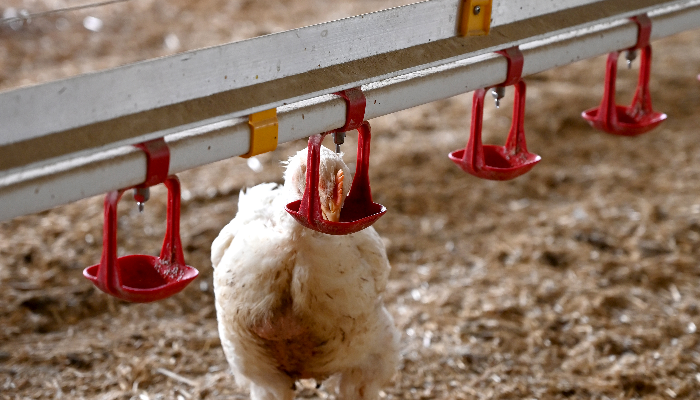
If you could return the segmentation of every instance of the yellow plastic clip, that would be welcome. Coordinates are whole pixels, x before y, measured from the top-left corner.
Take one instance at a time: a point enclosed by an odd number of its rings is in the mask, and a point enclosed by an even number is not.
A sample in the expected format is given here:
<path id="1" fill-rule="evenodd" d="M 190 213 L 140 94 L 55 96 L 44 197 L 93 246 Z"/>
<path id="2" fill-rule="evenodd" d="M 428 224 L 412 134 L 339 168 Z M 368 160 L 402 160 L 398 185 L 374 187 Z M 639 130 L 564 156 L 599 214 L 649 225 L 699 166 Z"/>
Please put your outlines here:
<path id="1" fill-rule="evenodd" d="M 249 152 L 240 156 L 246 159 L 256 155 L 275 150 L 278 144 L 278 122 L 276 108 L 270 109 L 249 115 L 250 137 L 250 148 Z"/>
<path id="2" fill-rule="evenodd" d="M 492 0 L 463 0 L 460 12 L 459 26 L 458 31 L 460 36 L 479 36 L 488 35 L 490 30 L 492 7 Z"/>

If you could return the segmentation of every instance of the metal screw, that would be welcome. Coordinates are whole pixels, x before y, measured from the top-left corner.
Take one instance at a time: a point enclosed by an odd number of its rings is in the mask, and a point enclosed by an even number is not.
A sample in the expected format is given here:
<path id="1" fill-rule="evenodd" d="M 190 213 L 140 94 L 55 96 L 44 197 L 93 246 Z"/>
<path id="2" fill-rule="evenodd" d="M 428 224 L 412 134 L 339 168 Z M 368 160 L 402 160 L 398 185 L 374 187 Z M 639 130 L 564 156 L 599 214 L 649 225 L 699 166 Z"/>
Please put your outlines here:
<path id="1" fill-rule="evenodd" d="M 474 15 L 479 15 L 481 10 L 481 7 L 477 5 L 477 6 L 474 7 L 473 11 Z"/>
<path id="2" fill-rule="evenodd" d="M 496 108 L 500 108 L 500 101 L 505 95 L 505 87 L 503 86 L 498 86 L 494 88 L 493 88 L 491 93 L 495 101 Z"/>
<path id="3" fill-rule="evenodd" d="M 637 51 L 635 50 L 628 50 L 626 54 L 627 66 L 629 70 L 631 67 L 632 62 L 636 59 L 637 55 Z"/>

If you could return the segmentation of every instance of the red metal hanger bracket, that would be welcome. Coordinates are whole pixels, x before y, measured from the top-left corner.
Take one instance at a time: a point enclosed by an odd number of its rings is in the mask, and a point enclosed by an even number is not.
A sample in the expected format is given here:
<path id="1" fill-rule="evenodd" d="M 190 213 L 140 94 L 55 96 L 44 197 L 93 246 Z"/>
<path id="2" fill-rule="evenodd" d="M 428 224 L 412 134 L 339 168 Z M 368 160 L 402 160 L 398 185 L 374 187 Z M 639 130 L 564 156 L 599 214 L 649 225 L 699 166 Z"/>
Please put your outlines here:
<path id="1" fill-rule="evenodd" d="M 153 140 L 133 145 L 143 150 L 147 158 L 147 170 L 145 182 L 136 187 L 150 187 L 165 182 L 168 176 L 170 160 L 169 148 L 163 138 L 158 138 Z"/>
<path id="2" fill-rule="evenodd" d="M 344 126 L 335 131 L 346 132 L 353 130 L 358 129 L 363 122 L 366 109 L 366 98 L 360 87 L 353 88 L 333 93 L 344 99 L 346 103 L 346 120 Z"/>
<path id="3" fill-rule="evenodd" d="M 363 123 L 366 107 L 366 98 L 360 87 L 357 87 L 333 93 L 344 99 L 346 103 L 346 118 L 344 126 L 333 131 L 332 130 L 334 142 L 336 145 L 335 153 L 340 153 L 340 147 L 344 142 L 345 136 L 345 132 L 357 129 Z"/>
<path id="4" fill-rule="evenodd" d="M 638 28 L 638 35 L 636 44 L 627 50 L 633 50 L 642 49 L 650 45 L 650 41 L 652 28 L 652 22 L 647 14 L 642 14 L 629 19 L 637 24 Z"/>
<path id="5" fill-rule="evenodd" d="M 514 85 L 521 80 L 524 62 L 524 57 L 518 46 L 516 46 L 494 52 L 505 57 L 507 61 L 507 76 L 505 81 L 497 86 L 509 86 Z"/>

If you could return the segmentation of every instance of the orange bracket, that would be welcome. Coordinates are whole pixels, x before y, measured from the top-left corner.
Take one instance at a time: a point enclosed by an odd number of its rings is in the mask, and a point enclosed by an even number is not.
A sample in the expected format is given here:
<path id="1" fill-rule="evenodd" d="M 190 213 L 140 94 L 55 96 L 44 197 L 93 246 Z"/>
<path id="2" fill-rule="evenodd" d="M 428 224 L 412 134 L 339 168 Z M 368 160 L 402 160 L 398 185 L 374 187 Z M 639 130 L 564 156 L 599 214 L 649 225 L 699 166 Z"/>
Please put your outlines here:
<path id="1" fill-rule="evenodd" d="M 490 30 L 492 7 L 492 0 L 463 0 L 460 11 L 458 32 L 460 36 L 479 36 L 488 35 Z"/>
<path id="2" fill-rule="evenodd" d="M 256 155 L 275 150 L 278 144 L 278 121 L 276 108 L 270 109 L 249 115 L 250 137 L 250 148 L 249 152 L 241 156 L 245 159 Z"/>

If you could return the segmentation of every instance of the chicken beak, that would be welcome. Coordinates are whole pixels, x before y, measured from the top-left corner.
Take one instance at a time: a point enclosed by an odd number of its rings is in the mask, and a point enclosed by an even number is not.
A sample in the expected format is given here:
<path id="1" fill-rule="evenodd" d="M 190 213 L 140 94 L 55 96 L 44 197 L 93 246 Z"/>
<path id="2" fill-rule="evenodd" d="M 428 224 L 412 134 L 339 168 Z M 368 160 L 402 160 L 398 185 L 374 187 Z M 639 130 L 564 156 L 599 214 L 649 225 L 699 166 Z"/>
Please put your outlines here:
<path id="1" fill-rule="evenodd" d="M 340 209 L 336 210 L 332 210 L 330 206 L 330 208 L 324 205 L 321 206 L 322 210 L 323 218 L 328 221 L 333 222 L 338 222 L 340 218 Z"/>
<path id="2" fill-rule="evenodd" d="M 344 175 L 342 168 L 336 173 L 335 185 L 332 198 L 329 200 L 327 205 L 322 202 L 321 208 L 324 219 L 333 222 L 339 222 L 342 206 L 344 194 L 343 195 Z"/>

